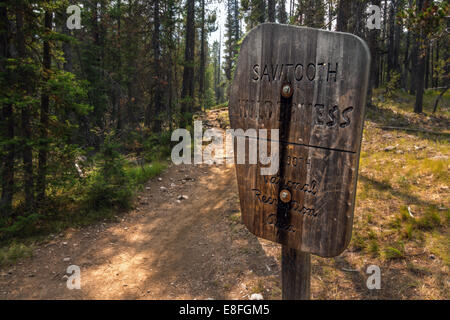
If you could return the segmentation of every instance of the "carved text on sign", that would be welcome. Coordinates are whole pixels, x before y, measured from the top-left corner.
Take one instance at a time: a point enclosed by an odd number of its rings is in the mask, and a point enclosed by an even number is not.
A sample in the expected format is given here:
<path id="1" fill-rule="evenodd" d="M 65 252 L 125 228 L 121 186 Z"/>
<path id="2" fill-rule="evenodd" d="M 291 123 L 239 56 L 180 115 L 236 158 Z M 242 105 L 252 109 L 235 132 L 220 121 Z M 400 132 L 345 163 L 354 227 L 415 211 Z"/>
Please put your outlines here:
<path id="1" fill-rule="evenodd" d="M 271 82 L 280 81 L 291 74 L 290 78 L 298 82 L 305 80 L 312 81 L 316 80 L 323 81 L 332 81 L 336 82 L 338 69 L 338 63 L 333 64 L 321 62 L 316 64 L 312 62 L 306 64 L 300 63 L 293 64 L 291 63 L 264 65 L 254 64 L 252 70 L 251 80 L 255 82 L 260 81 L 266 81 Z"/>
<path id="2" fill-rule="evenodd" d="M 337 255 L 345 249 L 351 237 L 356 186 L 370 59 L 368 48 L 362 40 L 353 35 L 299 27 L 263 23 L 251 31 L 242 42 L 234 80 L 230 90 L 229 109 L 231 128 L 244 130 L 279 129 L 278 137 L 244 137 L 250 146 L 256 140 L 276 141 L 279 145 L 279 172 L 264 176 L 259 174 L 262 164 L 245 163 L 236 165 L 236 169 L 243 222 L 251 232 L 260 237 L 274 241 L 292 248 L 326 257 Z"/>

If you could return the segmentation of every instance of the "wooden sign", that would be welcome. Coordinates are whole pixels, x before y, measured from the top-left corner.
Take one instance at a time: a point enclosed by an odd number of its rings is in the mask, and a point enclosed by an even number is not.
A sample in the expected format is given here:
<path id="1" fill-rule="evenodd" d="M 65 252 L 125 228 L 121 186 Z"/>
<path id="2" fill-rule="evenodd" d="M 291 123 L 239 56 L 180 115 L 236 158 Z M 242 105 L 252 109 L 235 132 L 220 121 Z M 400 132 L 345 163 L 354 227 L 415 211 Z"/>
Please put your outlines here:
<path id="1" fill-rule="evenodd" d="M 259 25 L 248 34 L 242 43 L 234 79 L 231 87 L 229 109 L 232 129 L 279 129 L 279 170 L 275 175 L 261 175 L 262 164 L 236 164 L 236 169 L 243 222 L 253 234 L 297 250 L 325 257 L 338 256 L 348 245 L 351 238 L 359 157 L 362 135 L 370 61 L 370 53 L 365 43 L 354 35 L 315 29 L 267 23 Z"/>

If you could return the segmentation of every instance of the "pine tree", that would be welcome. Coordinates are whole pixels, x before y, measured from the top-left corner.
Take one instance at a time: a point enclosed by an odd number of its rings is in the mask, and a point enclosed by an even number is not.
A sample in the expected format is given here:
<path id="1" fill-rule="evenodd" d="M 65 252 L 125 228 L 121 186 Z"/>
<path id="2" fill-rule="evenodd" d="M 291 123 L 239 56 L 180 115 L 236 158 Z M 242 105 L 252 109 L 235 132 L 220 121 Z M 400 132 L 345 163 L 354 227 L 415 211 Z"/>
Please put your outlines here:
<path id="1" fill-rule="evenodd" d="M 47 184 L 46 178 L 47 174 L 48 158 L 48 135 L 50 99 L 48 89 L 44 87 L 41 95 L 40 126 L 40 138 L 41 142 L 39 146 L 38 162 L 38 171 L 37 186 L 38 201 L 41 202 L 45 200 Z M 44 24 L 46 35 L 43 45 L 43 80 L 44 86 L 48 83 L 50 75 L 51 69 L 50 35 L 52 31 L 52 13 L 48 8 L 45 12 Z"/>
<path id="2" fill-rule="evenodd" d="M 194 111 L 194 73 L 195 41 L 195 0 L 187 0 L 186 5 L 187 16 L 186 17 L 186 24 L 185 51 L 184 62 L 183 81 L 181 98 L 182 100 L 182 106 L 181 111 L 183 115 L 191 113 Z M 184 126 L 189 122 L 187 118 L 182 121 L 182 126 Z"/>
<path id="3" fill-rule="evenodd" d="M 2 192 L 0 206 L 0 212 L 2 217 L 9 217 L 12 213 L 12 203 L 14 191 L 15 165 L 14 159 L 16 150 L 15 145 L 15 126 L 13 106 L 11 101 L 12 90 L 4 90 L 13 83 L 12 71 L 8 68 L 8 61 L 11 57 L 10 28 L 11 28 L 8 13 L 10 7 L 8 2 L 4 0 L 0 0 L 0 61 L 1 85 L 3 93 L 7 99 L 2 99 L 2 115 L 1 113 L 2 126 L 1 126 L 4 145 L 1 170 Z"/>

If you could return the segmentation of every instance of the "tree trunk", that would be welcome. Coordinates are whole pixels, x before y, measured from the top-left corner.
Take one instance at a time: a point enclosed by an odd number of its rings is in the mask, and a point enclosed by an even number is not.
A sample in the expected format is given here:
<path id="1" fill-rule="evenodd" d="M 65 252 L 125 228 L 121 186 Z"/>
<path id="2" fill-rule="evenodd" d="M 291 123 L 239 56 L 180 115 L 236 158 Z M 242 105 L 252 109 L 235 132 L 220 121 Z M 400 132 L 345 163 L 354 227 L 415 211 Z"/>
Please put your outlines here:
<path id="1" fill-rule="evenodd" d="M 118 84 L 118 100 L 116 103 L 116 112 L 117 130 L 119 134 L 123 127 L 123 120 L 122 122 L 123 117 L 122 110 L 122 57 L 121 34 L 121 0 L 118 0 L 117 3 L 118 12 L 117 21 L 117 32 L 118 62 L 117 66 Z"/>
<path id="2" fill-rule="evenodd" d="M 416 77 L 415 85 L 416 95 L 414 110 L 415 113 L 422 113 L 423 109 L 424 80 L 425 72 L 425 59 L 426 51 L 420 44 L 423 38 L 423 32 L 424 31 L 420 30 L 419 34 L 416 35 L 417 59 L 417 63 L 413 66 L 417 66 L 415 71 Z M 424 0 L 417 0 L 417 13 L 422 11 Z"/>
<path id="3" fill-rule="evenodd" d="M 417 78 L 416 69 L 418 62 L 418 45 L 416 37 L 418 37 L 417 36 L 414 32 L 413 36 L 414 40 L 413 41 L 413 45 L 411 54 L 410 75 L 410 87 L 409 92 L 412 96 L 416 94 L 416 90 L 417 84 L 416 85 Z"/>
<path id="4" fill-rule="evenodd" d="M 429 41 L 425 41 L 427 42 L 427 48 L 425 51 L 425 79 L 424 86 L 427 90 L 429 87 L 429 83 L 430 65 L 430 45 Z"/>
<path id="5" fill-rule="evenodd" d="M 330 30 L 331 32 L 332 27 L 333 11 L 333 5 L 332 1 L 328 1 L 328 30 Z"/>
<path id="6" fill-rule="evenodd" d="M 24 171 L 24 181 L 25 203 L 26 212 L 32 210 L 34 203 L 34 192 L 33 169 L 33 161 L 31 142 L 30 105 L 24 105 L 21 109 L 22 145 L 22 151 Z M 23 4 L 21 4 L 16 7 L 16 29 L 17 49 L 19 60 L 25 60 L 26 58 L 25 40 L 23 32 L 24 25 L 23 24 L 23 17 L 25 8 Z M 25 70 L 20 70 L 20 81 L 19 85 L 24 95 L 28 95 L 30 91 L 30 74 Z"/>
<path id="7" fill-rule="evenodd" d="M 287 16 L 286 9 L 286 5 L 284 0 L 279 0 L 278 9 L 277 11 L 277 15 L 279 23 L 284 24 L 288 23 L 287 22 Z"/>
<path id="8" fill-rule="evenodd" d="M 383 30 L 382 34 L 381 39 L 383 39 L 381 45 L 382 48 L 385 48 L 385 42 L 387 38 L 387 10 L 388 12 L 387 0 L 384 1 L 383 18 Z M 384 53 L 381 57 L 380 68 L 380 80 L 379 82 L 382 86 L 385 82 L 386 77 L 385 76 L 385 69 L 388 70 L 388 68 L 385 68 L 386 62 L 387 59 L 385 54 Z"/>
<path id="9" fill-rule="evenodd" d="M 162 130 L 161 111 L 162 107 L 161 98 L 162 100 L 161 83 L 161 77 L 160 68 L 161 70 L 160 57 L 161 53 L 160 52 L 161 48 L 160 39 L 160 5 L 159 0 L 154 0 L 154 30 L 152 39 L 153 53 L 153 95 L 152 100 L 147 108 L 146 123 L 147 126 L 151 126 L 154 132 L 161 132 Z"/>
<path id="10" fill-rule="evenodd" d="M 439 56 L 440 44 L 439 39 L 436 44 L 436 64 L 439 64 Z M 434 87 L 439 87 L 439 75 L 437 72 L 435 78 L 435 83 Z"/>
<path id="11" fill-rule="evenodd" d="M 434 70 L 434 58 L 435 46 L 433 43 L 430 47 L 430 71 L 431 87 L 435 87 Z"/>
<path id="12" fill-rule="evenodd" d="M 205 74 L 206 56 L 205 52 L 206 48 L 205 39 L 206 35 L 205 26 L 205 0 L 201 0 L 201 25 L 200 58 L 200 68 L 199 73 L 200 71 L 199 80 L 199 87 L 200 101 L 201 107 L 204 107 L 205 83 Z"/>
<path id="13" fill-rule="evenodd" d="M 181 96 L 182 101 L 181 110 L 183 119 L 182 124 L 183 127 L 187 125 L 190 119 L 186 119 L 186 113 L 191 113 L 194 108 L 194 65 L 195 43 L 195 0 L 187 0 L 186 7 L 187 14 L 186 23 L 185 57 L 183 75 L 182 93 Z"/>
<path id="14" fill-rule="evenodd" d="M 347 32 L 348 30 L 348 24 L 350 16 L 351 10 L 351 1 L 349 0 L 339 0 L 337 11 L 337 18 L 336 31 Z"/>
<path id="15" fill-rule="evenodd" d="M 372 104 L 372 99 L 373 89 L 378 86 L 379 58 L 379 46 L 378 39 L 380 31 L 381 30 L 375 29 L 369 31 L 368 44 L 371 53 L 371 57 L 370 76 L 368 90 L 368 94 L 367 98 L 368 104 Z M 374 0 L 372 4 L 379 6 L 380 4 L 380 0 Z"/>
<path id="16" fill-rule="evenodd" d="M 73 63 L 72 46 L 70 42 L 64 41 L 63 40 L 62 46 L 65 62 L 64 61 L 63 69 L 68 72 L 73 72 Z M 62 21 L 62 26 L 63 34 L 67 36 L 71 35 L 70 31 L 67 27 L 65 19 L 61 19 Z M 61 16 L 65 17 L 65 10 L 64 8 L 64 14 Z"/>
<path id="17" fill-rule="evenodd" d="M 268 0 L 268 21 L 271 22 L 275 22 L 275 0 Z"/>
<path id="18" fill-rule="evenodd" d="M 394 46 L 393 55 L 394 53 L 393 61 L 393 65 L 396 72 L 400 74 L 401 73 L 400 60 L 400 51 L 401 39 L 403 34 L 402 30 L 403 28 L 403 24 L 402 26 L 401 21 L 402 20 L 398 21 L 397 17 L 395 17 L 396 21 L 394 29 Z M 397 0 L 395 13 L 401 12 L 403 9 L 403 5 L 402 1 L 398 1 Z"/>
<path id="19" fill-rule="evenodd" d="M 395 5 L 393 1 L 391 1 L 389 8 L 389 20 L 388 41 L 388 45 L 387 66 L 387 81 L 388 83 L 391 79 L 391 72 L 395 71 L 394 62 L 394 37 L 395 31 L 394 33 L 395 25 Z"/>
<path id="20" fill-rule="evenodd" d="M 266 12 L 265 0 L 258 0 L 258 15 L 257 22 L 262 23 L 266 22 L 265 21 L 265 10 Z"/>
<path id="21" fill-rule="evenodd" d="M 410 56 L 409 58 L 410 38 L 410 32 L 408 31 L 406 36 L 406 40 L 404 58 L 403 62 L 402 81 L 402 86 L 405 90 L 407 89 L 408 77 L 409 68 L 409 64 Z"/>
<path id="22" fill-rule="evenodd" d="M 15 144 L 14 140 L 15 134 L 14 117 L 12 104 L 8 102 L 3 102 L 2 111 L 2 118 L 4 125 L 4 130 L 3 135 L 7 143 L 4 144 L 3 151 L 4 155 L 2 161 L 1 171 L 2 191 L 0 205 L 0 217 L 9 217 L 12 213 L 12 203 L 14 191 L 14 177 L 15 169 L 14 165 L 15 151 Z M 10 27 L 8 17 L 7 1 L 3 0 L 0 0 L 0 72 L 5 75 L 3 80 L 6 85 L 11 83 L 11 73 L 7 68 L 7 59 L 11 58 L 10 51 Z"/>
<path id="23" fill-rule="evenodd" d="M 222 38 L 222 33 L 220 28 L 219 43 L 218 64 L 217 75 L 218 91 L 217 98 L 217 102 L 220 103 L 222 99 L 221 89 L 220 84 L 221 84 L 221 80 L 222 70 L 221 72 L 222 64 L 221 56 Z"/>
<path id="24" fill-rule="evenodd" d="M 49 74 L 51 66 L 50 44 L 48 39 L 45 39 L 43 46 L 43 84 L 44 88 L 41 97 L 40 133 L 40 142 L 38 158 L 39 162 L 38 167 L 38 176 L 37 183 L 38 201 L 41 202 L 45 200 L 47 183 L 46 180 L 47 171 L 48 145 L 47 138 L 48 140 L 49 112 L 49 95 L 45 87 L 49 79 Z M 52 26 L 52 13 L 49 11 L 45 11 L 45 27 L 47 36 L 51 32 Z"/>

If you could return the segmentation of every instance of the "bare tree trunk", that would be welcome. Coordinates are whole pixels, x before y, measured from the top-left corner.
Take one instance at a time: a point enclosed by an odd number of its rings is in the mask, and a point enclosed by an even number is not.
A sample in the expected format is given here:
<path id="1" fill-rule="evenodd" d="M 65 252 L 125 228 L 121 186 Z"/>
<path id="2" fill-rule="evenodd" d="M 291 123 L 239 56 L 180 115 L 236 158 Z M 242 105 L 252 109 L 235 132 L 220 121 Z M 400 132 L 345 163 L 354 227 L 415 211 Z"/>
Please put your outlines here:
<path id="1" fill-rule="evenodd" d="M 63 69 L 68 72 L 73 72 L 73 63 L 72 46 L 70 42 L 64 41 L 63 41 L 62 45 L 62 49 L 64 54 L 65 63 L 64 61 Z M 69 36 L 71 35 L 70 30 L 68 29 L 64 19 L 60 19 L 63 20 L 62 26 L 62 30 L 64 35 Z M 64 8 L 64 12 L 65 14 L 65 10 Z"/>
<path id="2" fill-rule="evenodd" d="M 206 48 L 205 40 L 206 36 L 205 23 L 205 0 L 201 0 L 201 36 L 200 47 L 201 45 L 200 52 L 200 68 L 199 73 L 200 71 L 199 80 L 199 90 L 201 107 L 205 106 L 204 105 L 205 83 L 205 74 L 206 56 L 205 52 Z"/>
<path id="3" fill-rule="evenodd" d="M 391 72 L 394 71 L 394 37 L 395 31 L 394 33 L 395 21 L 395 4 L 392 0 L 389 7 L 389 18 L 388 45 L 387 66 L 387 81 L 388 83 L 391 79 Z"/>
<path id="4" fill-rule="evenodd" d="M 220 103 L 222 99 L 222 95 L 220 86 L 221 80 L 221 75 L 222 75 L 221 71 L 222 65 L 221 57 L 222 37 L 222 33 L 220 29 L 219 41 L 219 45 L 218 62 L 217 76 L 218 86 L 217 102 Z"/>
<path id="5" fill-rule="evenodd" d="M 447 85 L 441 92 L 437 98 L 436 98 L 433 109 L 433 113 L 435 113 L 437 110 L 438 104 L 442 97 L 449 88 L 449 85 Z"/>
<path id="6" fill-rule="evenodd" d="M 402 81 L 402 86 L 406 91 L 408 81 L 409 63 L 410 58 L 409 54 L 410 44 L 410 32 L 408 31 L 406 36 L 406 40 L 404 58 L 403 62 Z"/>
<path id="7" fill-rule="evenodd" d="M 260 23 L 264 23 L 265 21 L 265 13 L 266 9 L 265 2 L 264 0 L 260 0 L 259 2 L 258 0 L 258 10 L 259 14 L 258 21 Z"/>
<path id="8" fill-rule="evenodd" d="M 434 56 L 435 46 L 433 42 L 430 47 L 430 71 L 431 87 L 435 87 L 434 84 L 435 84 L 434 73 Z"/>
<path id="9" fill-rule="evenodd" d="M 423 31 L 421 30 L 419 34 L 416 34 L 417 59 L 417 67 L 415 71 L 416 77 L 415 85 L 416 93 L 416 97 L 414 109 L 414 113 L 422 113 L 423 109 L 424 80 L 425 70 L 425 57 L 426 53 L 424 49 L 419 45 L 423 38 Z M 422 10 L 424 4 L 424 0 L 417 0 L 417 14 Z"/>
<path id="10" fill-rule="evenodd" d="M 374 29 L 369 31 L 368 43 L 371 54 L 371 58 L 370 75 L 368 90 L 368 95 L 367 100 L 370 105 L 372 103 L 372 99 L 373 89 L 378 86 L 379 60 L 379 46 L 378 39 L 380 31 L 378 29 Z M 372 4 L 380 6 L 380 0 L 374 0 Z"/>
<path id="11" fill-rule="evenodd" d="M 190 120 L 186 119 L 186 113 L 191 113 L 194 108 L 194 65 L 195 43 L 195 0 L 187 0 L 186 7 L 187 11 L 186 28 L 185 54 L 183 76 L 183 81 L 181 97 L 182 101 L 181 110 L 183 119 L 182 122 L 182 126 L 185 126 Z"/>
<path id="12" fill-rule="evenodd" d="M 14 178 L 15 168 L 14 164 L 15 152 L 15 145 L 14 141 L 15 134 L 14 117 L 12 104 L 8 102 L 3 102 L 1 119 L 4 124 L 5 129 L 3 135 L 7 142 L 3 148 L 4 157 L 3 155 L 1 170 L 2 192 L 0 204 L 0 217 L 9 217 L 12 213 L 12 203 L 14 191 Z M 5 73 L 4 83 L 11 83 L 11 73 L 7 68 L 7 59 L 11 57 L 10 52 L 10 44 L 9 40 L 10 34 L 10 23 L 8 17 L 7 1 L 3 0 L 0 0 L 0 72 Z"/>
<path id="13" fill-rule="evenodd" d="M 286 5 L 284 0 L 279 0 L 278 4 L 277 15 L 279 23 L 284 24 L 286 24 L 288 19 L 287 16 L 286 9 Z"/>
<path id="14" fill-rule="evenodd" d="M 34 203 L 34 191 L 33 168 L 33 163 L 32 148 L 30 144 L 31 136 L 30 111 L 30 105 L 24 105 L 21 109 L 22 142 L 22 151 L 24 170 L 24 181 L 25 203 L 26 212 L 32 210 Z M 23 18 L 25 7 L 21 2 L 16 8 L 16 28 L 17 50 L 19 59 L 23 60 L 26 59 L 25 39 L 23 32 L 24 25 Z M 19 85 L 25 94 L 30 91 L 29 84 L 29 76 L 27 70 L 20 70 L 20 81 Z"/>
<path id="15" fill-rule="evenodd" d="M 40 128 L 40 136 L 41 142 L 39 148 L 38 161 L 39 159 L 38 170 L 37 189 L 39 202 L 45 200 L 47 183 L 46 180 L 47 171 L 48 145 L 47 138 L 48 140 L 49 111 L 49 95 L 45 87 L 49 79 L 48 72 L 50 71 L 51 65 L 50 44 L 48 39 L 45 39 L 43 46 L 43 63 L 44 77 L 43 81 L 44 85 L 43 92 L 41 96 L 41 105 Z M 45 11 L 45 28 L 47 34 L 51 32 L 52 24 L 52 13 L 49 11 Z"/>
<path id="16" fill-rule="evenodd" d="M 383 18 L 383 30 L 381 39 L 382 38 L 383 39 L 382 44 L 383 49 L 385 46 L 385 39 L 387 39 L 387 10 L 388 12 L 387 0 L 384 1 Z M 386 63 L 386 56 L 384 53 L 381 58 L 380 69 L 380 80 L 379 82 L 382 86 L 385 82 L 386 77 L 385 76 L 385 69 L 387 70 L 389 68 L 385 68 Z"/>
<path id="17" fill-rule="evenodd" d="M 156 132 L 161 132 L 162 130 L 161 111 L 162 107 L 161 98 L 162 100 L 161 84 L 161 75 L 160 71 L 161 67 L 160 58 L 161 53 L 160 50 L 161 47 L 160 42 L 160 5 L 159 0 L 154 0 L 154 30 L 152 39 L 153 53 L 153 67 L 154 71 L 153 84 L 153 96 L 152 100 L 147 108 L 146 121 L 146 125 L 150 126 L 151 123 L 152 129 Z"/>
<path id="18" fill-rule="evenodd" d="M 121 15 L 122 17 L 121 8 L 121 0 L 118 0 L 117 3 L 118 12 L 117 23 L 117 47 L 119 48 L 118 53 L 117 75 L 118 75 L 118 88 L 117 92 L 118 96 L 118 100 L 116 104 L 117 107 L 116 112 L 116 118 L 117 123 L 116 126 L 119 133 L 123 127 L 123 120 L 122 122 L 123 117 L 122 110 L 122 57 L 121 34 Z M 116 91 L 114 94 L 116 95 Z"/>
<path id="19" fill-rule="evenodd" d="M 339 0 L 337 12 L 337 18 L 336 31 L 347 32 L 348 30 L 348 24 L 350 16 L 351 10 L 351 1 L 349 0 Z"/>
<path id="20" fill-rule="evenodd" d="M 436 47 L 436 64 L 440 63 L 439 62 L 439 55 L 440 45 L 439 40 L 437 40 Z M 438 74 L 436 74 L 435 79 L 435 83 L 434 87 L 439 87 L 439 78 Z"/>
<path id="21" fill-rule="evenodd" d="M 401 69 L 399 60 L 400 58 L 400 48 L 401 40 L 403 32 L 402 31 L 403 26 L 401 23 L 401 19 L 399 22 L 396 15 L 395 19 L 396 19 L 395 23 L 394 32 L 394 48 L 393 52 L 394 54 L 393 61 L 393 65 L 396 72 L 401 73 Z M 396 5 L 395 14 L 396 14 L 402 10 L 403 10 L 403 5 L 402 1 L 398 0 L 397 0 Z"/>
<path id="22" fill-rule="evenodd" d="M 268 0 L 268 21 L 271 22 L 275 22 L 275 0 Z"/>
<path id="23" fill-rule="evenodd" d="M 430 66 L 430 43 L 429 41 L 425 41 L 428 43 L 427 48 L 425 51 L 425 79 L 424 86 L 426 89 L 429 88 L 429 84 Z"/>
<path id="24" fill-rule="evenodd" d="M 411 54 L 410 75 L 410 85 L 409 92 L 412 96 L 416 94 L 416 67 L 418 63 L 418 45 L 416 37 L 418 37 L 417 36 L 414 32 L 413 37 L 413 45 Z M 413 69 L 415 70 L 413 73 Z"/>

